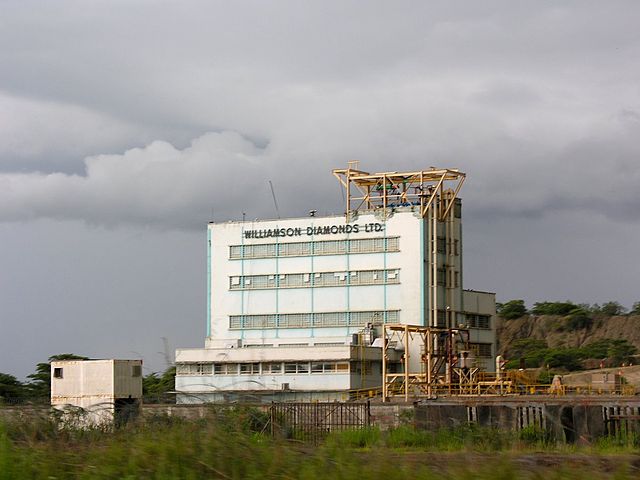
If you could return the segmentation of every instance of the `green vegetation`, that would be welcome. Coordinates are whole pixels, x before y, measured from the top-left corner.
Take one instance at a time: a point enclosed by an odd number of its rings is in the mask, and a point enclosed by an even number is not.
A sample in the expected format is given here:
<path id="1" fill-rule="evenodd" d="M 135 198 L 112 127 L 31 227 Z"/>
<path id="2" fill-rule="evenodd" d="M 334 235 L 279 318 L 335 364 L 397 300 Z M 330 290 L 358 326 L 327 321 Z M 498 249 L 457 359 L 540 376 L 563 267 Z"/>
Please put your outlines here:
<path id="1" fill-rule="evenodd" d="M 571 301 L 557 302 L 553 302 L 547 301 L 534 303 L 533 307 L 528 311 L 523 300 L 519 299 L 497 304 L 497 314 L 503 318 L 509 320 L 519 318 L 529 313 L 536 316 L 547 315 L 552 315 L 579 319 L 583 324 L 586 319 L 591 320 L 595 317 L 607 317 L 625 315 L 627 309 L 619 303 L 615 301 L 610 301 L 600 305 L 596 303 L 592 305 L 586 304 L 575 304 Z M 640 315 L 640 302 L 635 302 L 628 315 Z"/>
<path id="2" fill-rule="evenodd" d="M 505 303 L 496 303 L 497 314 L 503 318 L 508 319 L 514 319 L 519 318 L 527 314 L 527 310 L 525 305 L 524 300 L 512 300 Z"/>
<path id="3" fill-rule="evenodd" d="M 535 315 L 558 315 L 562 316 L 570 314 L 572 310 L 573 310 L 579 307 L 568 301 L 566 302 L 540 302 L 534 303 L 531 313 Z"/>
<path id="4" fill-rule="evenodd" d="M 5 398 L 21 398 L 26 394 L 24 386 L 15 376 L 7 374 L 0 373 L 0 399 Z"/>
<path id="5" fill-rule="evenodd" d="M 407 425 L 386 431 L 373 428 L 332 433 L 320 446 L 315 446 L 272 438 L 265 433 L 265 415 L 253 409 L 228 408 L 215 411 L 211 417 L 196 422 L 167 417 L 149 418 L 146 424 L 133 425 L 113 431 L 69 428 L 48 417 L 29 421 L 14 419 L 0 423 L 0 479 L 45 478 L 68 479 L 76 478 L 97 479 L 188 479 L 211 478 L 236 479 L 369 479 L 454 479 L 569 478 L 634 478 L 632 467 L 637 449 L 635 439 L 605 439 L 593 445 L 583 447 L 554 445 L 543 430 L 533 427 L 516 432 L 468 426 L 436 431 L 417 430 Z"/>
<path id="6" fill-rule="evenodd" d="M 143 396 L 146 397 L 146 403 L 156 403 L 160 402 L 165 403 L 170 403 L 176 400 L 174 397 L 168 397 L 167 394 L 175 390 L 175 381 L 176 367 L 170 367 L 160 376 L 154 372 L 143 377 Z"/>
<path id="7" fill-rule="evenodd" d="M 573 371 L 581 369 L 583 361 L 591 359 L 598 360 L 605 360 L 607 364 L 616 365 L 630 361 L 631 357 L 637 353 L 637 348 L 626 340 L 614 339 L 603 339 L 595 341 L 578 348 L 549 348 L 545 340 L 527 338 L 515 340 L 506 357 L 511 359 L 507 364 L 507 368 L 520 368 L 520 359 L 524 359 L 525 368 L 534 368 L 543 367 Z"/>

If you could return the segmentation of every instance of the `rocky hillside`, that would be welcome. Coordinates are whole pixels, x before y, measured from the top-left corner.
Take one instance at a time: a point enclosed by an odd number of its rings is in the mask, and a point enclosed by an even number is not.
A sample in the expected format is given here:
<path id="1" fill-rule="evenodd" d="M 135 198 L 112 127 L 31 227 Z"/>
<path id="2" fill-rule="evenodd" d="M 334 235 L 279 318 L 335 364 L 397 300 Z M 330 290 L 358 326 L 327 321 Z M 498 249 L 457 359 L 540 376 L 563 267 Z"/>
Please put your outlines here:
<path id="1" fill-rule="evenodd" d="M 509 320 L 498 318 L 497 328 L 498 342 L 498 353 L 510 358 L 510 350 L 514 341 L 526 338 L 544 340 L 550 348 L 574 348 L 581 347 L 597 340 L 608 339 L 615 339 L 626 340 L 640 350 L 640 316 L 636 315 L 595 318 L 586 322 L 579 323 L 573 322 L 567 317 L 548 315 L 537 316 L 533 315 L 527 315 L 520 318 Z"/>

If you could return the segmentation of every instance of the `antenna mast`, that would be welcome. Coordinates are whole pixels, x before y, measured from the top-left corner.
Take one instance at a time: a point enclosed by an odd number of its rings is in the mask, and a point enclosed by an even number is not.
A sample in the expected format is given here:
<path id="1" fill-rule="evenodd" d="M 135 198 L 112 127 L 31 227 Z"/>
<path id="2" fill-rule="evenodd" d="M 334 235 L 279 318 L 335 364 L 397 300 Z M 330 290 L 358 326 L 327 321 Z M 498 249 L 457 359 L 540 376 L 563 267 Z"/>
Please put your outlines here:
<path id="1" fill-rule="evenodd" d="M 271 180 L 269 180 L 269 183 L 274 203 L 277 216 L 278 219 L 282 218 L 280 216 L 279 209 L 273 185 Z"/>

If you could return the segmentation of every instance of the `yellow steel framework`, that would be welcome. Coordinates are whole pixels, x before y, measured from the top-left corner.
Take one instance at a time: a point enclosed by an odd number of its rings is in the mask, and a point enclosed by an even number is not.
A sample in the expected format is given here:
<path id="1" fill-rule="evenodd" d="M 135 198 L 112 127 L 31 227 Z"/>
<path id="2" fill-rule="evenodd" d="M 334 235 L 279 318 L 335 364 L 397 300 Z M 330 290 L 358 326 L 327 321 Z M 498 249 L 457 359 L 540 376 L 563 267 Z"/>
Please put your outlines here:
<path id="1" fill-rule="evenodd" d="M 403 324 L 383 324 L 382 380 L 382 396 L 384 401 L 393 396 L 403 396 L 406 402 L 412 397 L 423 395 L 430 396 L 446 388 L 450 394 L 472 394 L 477 383 L 478 368 L 459 365 L 459 353 L 469 349 L 469 329 L 454 329 Z M 398 350 L 399 347 L 403 352 L 400 364 L 402 368 L 402 372 L 390 372 L 390 349 Z M 419 362 L 411 361 L 412 354 L 420 354 Z M 414 367 L 419 363 L 419 370 Z"/>
<path id="2" fill-rule="evenodd" d="M 428 170 L 424 170 L 408 172 L 392 172 L 370 173 L 358 169 L 358 161 L 349 161 L 347 169 L 334 169 L 333 174 L 345 189 L 346 213 L 348 219 L 354 218 L 359 210 L 370 210 L 381 209 L 386 216 L 389 209 L 401 206 L 410 206 L 419 207 L 420 214 L 424 219 L 431 208 L 435 209 L 435 216 L 438 221 L 444 221 L 449 213 L 465 179 L 465 174 L 456 169 L 439 169 L 432 167 Z M 438 198 L 449 200 L 441 202 L 433 201 Z"/>

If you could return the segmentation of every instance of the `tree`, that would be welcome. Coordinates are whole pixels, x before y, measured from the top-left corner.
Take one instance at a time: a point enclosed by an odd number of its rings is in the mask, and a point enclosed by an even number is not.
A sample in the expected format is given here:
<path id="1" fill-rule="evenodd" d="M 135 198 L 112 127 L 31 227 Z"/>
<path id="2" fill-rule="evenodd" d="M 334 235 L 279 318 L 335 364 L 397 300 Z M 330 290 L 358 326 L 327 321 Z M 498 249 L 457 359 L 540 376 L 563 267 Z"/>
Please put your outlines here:
<path id="1" fill-rule="evenodd" d="M 497 310 L 497 314 L 501 317 L 508 320 L 513 319 L 519 318 L 527 314 L 527 310 L 523 300 L 519 299 L 515 300 L 512 300 L 505 303 L 496 303 Z"/>
<path id="2" fill-rule="evenodd" d="M 548 346 L 545 340 L 532 338 L 520 338 L 522 339 L 515 340 L 512 345 L 510 351 L 510 355 L 517 357 L 523 357 L 531 355 L 536 353 L 542 350 L 547 350 Z"/>
<path id="3" fill-rule="evenodd" d="M 143 379 L 143 395 L 146 397 L 153 397 L 146 400 L 148 403 L 152 403 L 168 393 L 175 391 L 175 382 L 176 366 L 169 367 L 160 377 L 156 372 L 146 375 Z"/>
<path id="4" fill-rule="evenodd" d="M 633 345 L 629 344 L 627 340 L 613 340 L 607 351 L 607 354 L 614 364 L 619 364 L 630 361 L 631 357 L 637 352 L 637 348 Z"/>
<path id="5" fill-rule="evenodd" d="M 622 305 L 615 301 L 611 301 L 603 304 L 600 308 L 600 313 L 606 316 L 610 316 L 623 315 L 626 310 Z"/>
<path id="6" fill-rule="evenodd" d="M 51 362 L 61 360 L 88 360 L 88 357 L 80 356 L 67 353 L 50 356 L 47 363 L 38 363 L 36 366 L 36 372 L 27 376 L 31 380 L 28 385 L 31 396 L 38 397 L 49 397 L 51 394 Z"/>
<path id="7" fill-rule="evenodd" d="M 8 374 L 0 373 L 0 401 L 8 399 L 14 399 L 21 398 L 26 396 L 26 389 L 23 383 L 20 382 L 15 376 Z"/>
<path id="8" fill-rule="evenodd" d="M 590 328 L 593 324 L 593 320 L 590 312 L 581 307 L 576 307 L 568 313 L 565 319 L 565 323 L 560 330 L 572 331 L 577 330 L 582 330 Z"/>
<path id="9" fill-rule="evenodd" d="M 544 358 L 549 351 L 547 344 L 544 340 L 531 338 L 525 338 L 514 341 L 510 349 L 506 354 L 508 358 L 511 358 L 508 364 L 508 368 L 519 368 L 521 364 L 520 360 L 524 358 L 524 367 L 529 368 L 535 368 L 540 366 Z"/>
<path id="10" fill-rule="evenodd" d="M 570 314 L 573 309 L 579 308 L 578 306 L 569 301 L 564 302 L 536 302 L 530 313 L 537 315 L 557 315 L 564 316 Z"/>
<path id="11" fill-rule="evenodd" d="M 551 368 L 563 368 L 569 371 L 578 370 L 582 368 L 580 361 L 580 353 L 579 349 L 563 348 L 561 349 L 556 349 L 550 350 L 544 358 L 544 364 Z"/>
<path id="12" fill-rule="evenodd" d="M 638 301 L 634 303 L 630 312 L 628 313 L 631 315 L 640 315 L 640 301 Z"/>
<path id="13" fill-rule="evenodd" d="M 604 339 L 599 339 L 589 343 L 581 347 L 581 351 L 584 358 L 597 359 L 603 359 L 608 357 L 608 352 L 613 340 L 606 338 Z"/>

